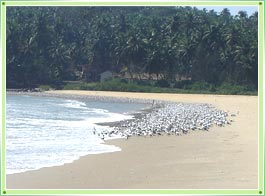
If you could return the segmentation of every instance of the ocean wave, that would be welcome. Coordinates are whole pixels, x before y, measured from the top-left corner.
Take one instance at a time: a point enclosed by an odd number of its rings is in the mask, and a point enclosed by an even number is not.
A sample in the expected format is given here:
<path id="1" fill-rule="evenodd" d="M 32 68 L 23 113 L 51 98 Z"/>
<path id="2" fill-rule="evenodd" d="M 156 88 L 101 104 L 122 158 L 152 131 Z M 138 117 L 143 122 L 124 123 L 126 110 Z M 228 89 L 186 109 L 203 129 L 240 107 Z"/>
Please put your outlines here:
<path id="1" fill-rule="evenodd" d="M 125 105 L 120 105 L 117 102 L 117 107 L 111 105 L 111 107 L 106 107 L 106 103 L 102 104 L 100 102 L 86 103 L 81 101 L 38 97 L 7 97 L 7 112 L 6 141 L 7 149 L 6 153 L 7 157 L 6 162 L 7 170 L 7 174 L 18 173 L 26 171 L 39 169 L 45 167 L 49 167 L 72 162 L 82 156 L 90 154 L 95 154 L 113 152 L 122 150 L 118 147 L 105 144 L 98 134 L 113 129 L 109 127 L 96 125 L 96 123 L 111 122 L 124 120 L 134 118 L 125 114 L 112 112 L 112 108 L 124 110 Z M 117 134 L 110 137 L 105 137 L 105 140 L 123 137 Z M 93 133 L 96 128 L 97 134 Z"/>
<path id="2" fill-rule="evenodd" d="M 6 174 L 13 174 L 36 170 L 47 167 L 51 167 L 64 165 L 70 163 L 71 163 L 79 159 L 80 157 L 85 156 L 89 154 L 96 154 L 108 153 L 112 152 L 121 151 L 121 148 L 111 145 L 100 144 L 89 149 L 91 151 L 88 153 L 87 151 L 83 151 L 76 153 L 60 153 L 46 154 L 46 156 L 38 156 L 30 155 L 32 156 L 27 158 L 24 156 L 20 156 L 20 159 L 16 159 L 16 161 L 9 161 L 10 157 L 7 156 L 7 167 Z M 24 165 L 26 161 L 27 165 Z"/>
<path id="3" fill-rule="evenodd" d="M 65 103 L 57 104 L 60 106 L 71 108 L 80 109 L 87 109 L 86 104 L 87 103 L 75 100 L 65 100 Z"/>

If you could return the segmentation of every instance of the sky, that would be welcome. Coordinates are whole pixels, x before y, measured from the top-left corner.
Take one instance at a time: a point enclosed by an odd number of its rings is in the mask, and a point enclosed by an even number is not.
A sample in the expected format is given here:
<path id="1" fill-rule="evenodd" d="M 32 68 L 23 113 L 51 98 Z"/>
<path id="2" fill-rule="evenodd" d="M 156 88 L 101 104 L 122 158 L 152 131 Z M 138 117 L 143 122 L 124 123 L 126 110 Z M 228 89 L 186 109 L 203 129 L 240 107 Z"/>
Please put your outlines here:
<path id="1" fill-rule="evenodd" d="M 237 15 L 238 13 L 238 11 L 246 11 L 248 15 L 249 16 L 253 14 L 254 12 L 258 11 L 258 6 L 194 6 L 197 7 L 199 9 L 201 9 L 206 8 L 208 11 L 213 9 L 215 11 L 218 13 L 220 13 L 224 8 L 228 8 L 232 16 L 233 15 Z"/>

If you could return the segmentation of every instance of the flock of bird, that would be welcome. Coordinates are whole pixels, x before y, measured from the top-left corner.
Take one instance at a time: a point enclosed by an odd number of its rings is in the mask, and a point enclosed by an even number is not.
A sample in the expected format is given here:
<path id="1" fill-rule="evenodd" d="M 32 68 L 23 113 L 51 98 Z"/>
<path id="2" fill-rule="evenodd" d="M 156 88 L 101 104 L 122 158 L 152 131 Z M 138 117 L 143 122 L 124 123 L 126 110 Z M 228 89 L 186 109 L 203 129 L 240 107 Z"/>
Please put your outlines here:
<path id="1" fill-rule="evenodd" d="M 192 130 L 203 130 L 208 131 L 210 127 L 215 126 L 223 126 L 232 122 L 232 120 L 227 120 L 228 114 L 227 112 L 217 109 L 213 106 L 209 104 L 192 104 L 180 103 L 176 104 L 168 103 L 163 105 L 163 107 L 158 107 L 149 113 L 145 114 L 143 117 L 134 119 L 134 120 L 122 122 L 119 126 L 108 130 L 104 130 L 104 131 L 100 133 L 102 139 L 115 135 L 119 135 L 127 139 L 131 136 L 144 136 L 167 135 L 177 135 L 177 136 L 188 133 Z"/>

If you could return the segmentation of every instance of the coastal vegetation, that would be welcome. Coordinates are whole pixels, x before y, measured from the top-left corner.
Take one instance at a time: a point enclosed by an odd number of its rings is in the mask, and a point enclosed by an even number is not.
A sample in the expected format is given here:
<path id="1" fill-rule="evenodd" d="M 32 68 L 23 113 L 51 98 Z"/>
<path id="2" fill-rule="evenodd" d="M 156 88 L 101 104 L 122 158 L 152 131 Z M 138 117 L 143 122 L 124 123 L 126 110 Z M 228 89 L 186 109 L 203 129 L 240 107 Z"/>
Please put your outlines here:
<path id="1" fill-rule="evenodd" d="M 140 84 L 136 82 L 125 82 L 118 79 L 115 79 L 107 81 L 98 83 L 97 82 L 91 83 L 87 83 L 83 82 L 79 83 L 68 83 L 62 86 L 64 90 L 86 90 L 109 91 L 132 92 L 138 92 L 161 93 L 175 93 L 194 94 L 192 93 L 199 94 L 223 94 L 244 95 L 257 95 L 257 91 L 255 91 L 244 86 L 227 84 L 225 83 L 219 86 L 214 86 L 207 83 L 201 82 L 195 82 L 188 85 L 184 85 L 178 88 L 162 87 L 158 87 L 152 84 Z M 47 88 L 47 84 L 44 88 L 40 87 L 40 90 L 48 90 L 53 88 L 51 87 Z"/>
<path id="2" fill-rule="evenodd" d="M 200 93 L 239 94 L 257 94 L 258 86 L 258 12 L 248 16 L 246 12 L 241 11 L 235 16 L 231 15 L 228 9 L 223 9 L 222 13 L 217 13 L 212 10 L 200 10 L 194 7 L 7 7 L 7 35 L 6 48 L 7 52 L 6 67 L 7 88 L 33 88 L 40 87 L 46 90 L 50 88 L 65 89 L 98 90 L 132 91 L 143 92 Z M 113 73 L 113 78 L 100 83 L 100 74 L 106 71 Z"/>

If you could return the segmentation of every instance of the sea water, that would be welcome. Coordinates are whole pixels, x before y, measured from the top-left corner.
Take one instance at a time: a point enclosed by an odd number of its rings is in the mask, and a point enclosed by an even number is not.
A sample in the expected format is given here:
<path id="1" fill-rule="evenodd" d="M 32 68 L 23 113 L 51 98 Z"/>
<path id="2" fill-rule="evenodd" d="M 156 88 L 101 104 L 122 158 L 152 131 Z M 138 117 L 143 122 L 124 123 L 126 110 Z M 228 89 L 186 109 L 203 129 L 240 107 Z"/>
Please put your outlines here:
<path id="1" fill-rule="evenodd" d="M 6 173 L 10 174 L 39 169 L 43 167 L 47 167 L 61 165 L 72 162 L 82 156 L 92 154 L 120 151 L 120 148 L 112 145 L 106 145 L 102 139 L 98 135 L 93 133 L 95 129 L 98 133 L 103 129 L 112 129 L 109 127 L 96 125 L 95 123 L 106 122 L 111 122 L 134 118 L 126 113 L 146 107 L 146 104 L 109 102 L 91 101 L 82 101 L 57 98 L 17 95 L 7 95 L 6 112 Z"/>

